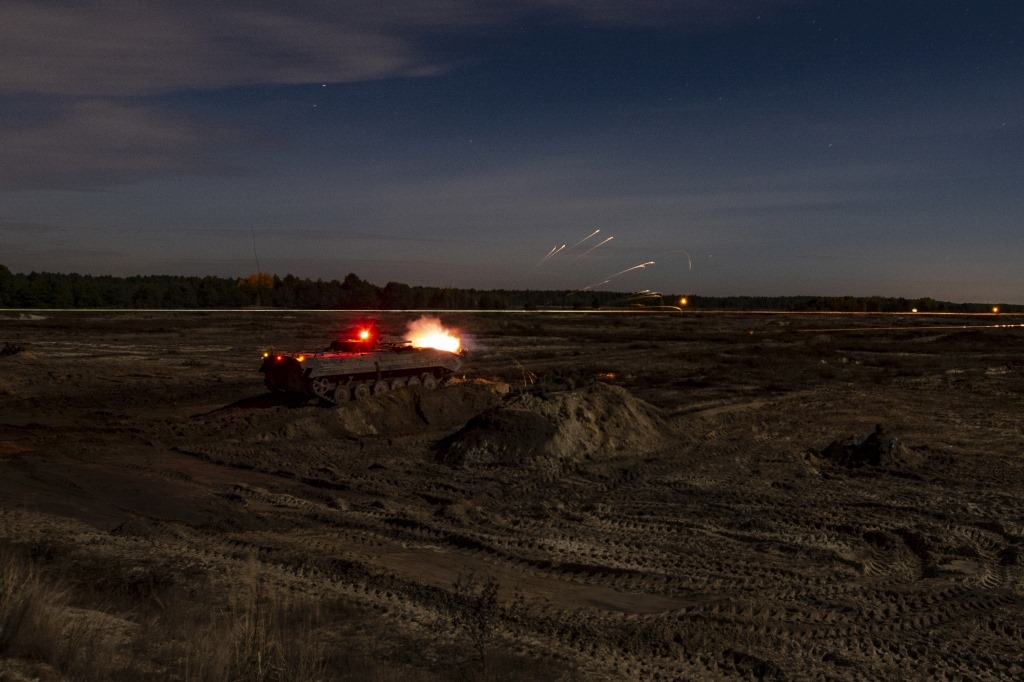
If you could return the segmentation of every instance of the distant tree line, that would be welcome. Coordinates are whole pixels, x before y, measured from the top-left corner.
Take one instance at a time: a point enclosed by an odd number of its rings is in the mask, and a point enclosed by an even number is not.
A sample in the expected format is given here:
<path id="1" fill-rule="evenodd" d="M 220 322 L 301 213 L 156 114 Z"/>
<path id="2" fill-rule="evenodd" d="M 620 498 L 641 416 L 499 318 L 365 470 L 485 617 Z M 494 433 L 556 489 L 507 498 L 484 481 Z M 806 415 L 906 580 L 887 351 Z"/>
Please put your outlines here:
<path id="1" fill-rule="evenodd" d="M 832 297 L 814 296 L 784 296 L 772 297 L 740 296 L 718 297 L 689 296 L 687 308 L 713 310 L 755 310 L 801 312 L 889 312 L 977 313 L 992 312 L 994 308 L 1002 312 L 1024 312 L 1024 306 L 1001 303 L 955 303 L 927 298 L 886 297 L 876 296 L 859 297 L 853 296 Z"/>
<path id="2" fill-rule="evenodd" d="M 283 277 L 258 272 L 242 278 L 169 276 L 161 275 L 120 277 L 40 272 L 16 274 L 0 264 L 0 308 L 228 309 L 255 306 L 302 309 L 379 309 L 402 310 L 433 309 L 543 309 L 554 308 L 585 309 L 647 305 L 679 305 L 680 295 L 635 298 L 624 292 L 545 290 L 472 289 L 418 286 L 390 281 L 381 288 L 350 273 L 342 280 L 304 279 L 288 274 Z M 993 304 L 959 304 L 933 300 L 878 297 L 813 297 L 809 296 L 757 297 L 745 296 L 723 297 L 688 296 L 685 308 L 695 310 L 733 310 L 907 312 L 915 308 L 920 312 L 988 312 Z M 1005 312 L 1024 312 L 1024 306 L 997 304 Z"/>

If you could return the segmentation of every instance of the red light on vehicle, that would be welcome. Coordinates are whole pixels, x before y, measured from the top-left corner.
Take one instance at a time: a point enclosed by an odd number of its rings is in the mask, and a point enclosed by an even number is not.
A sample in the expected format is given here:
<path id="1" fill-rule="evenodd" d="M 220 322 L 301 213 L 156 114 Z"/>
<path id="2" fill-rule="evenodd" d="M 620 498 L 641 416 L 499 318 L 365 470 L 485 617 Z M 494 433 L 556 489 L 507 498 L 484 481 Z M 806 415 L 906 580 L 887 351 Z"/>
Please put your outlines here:
<path id="1" fill-rule="evenodd" d="M 277 355 L 275 359 L 279 362 L 282 360 L 282 356 L 281 355 Z"/>
<path id="2" fill-rule="evenodd" d="M 364 329 L 360 331 L 359 336 L 360 340 L 364 341 L 369 339 L 371 334 L 369 330 Z"/>

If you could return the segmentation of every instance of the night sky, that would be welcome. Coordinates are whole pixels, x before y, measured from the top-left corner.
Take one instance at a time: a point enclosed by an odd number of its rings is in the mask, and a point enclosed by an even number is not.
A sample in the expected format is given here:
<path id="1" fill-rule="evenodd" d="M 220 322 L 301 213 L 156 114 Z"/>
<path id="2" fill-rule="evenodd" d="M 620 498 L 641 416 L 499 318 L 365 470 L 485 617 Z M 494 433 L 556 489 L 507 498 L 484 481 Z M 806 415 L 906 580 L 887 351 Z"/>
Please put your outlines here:
<path id="1" fill-rule="evenodd" d="M 15 271 L 243 276 L 260 270 L 328 280 L 353 272 L 370 282 L 484 288 L 644 290 L 711 295 L 881 295 L 1024 304 L 1024 1 L 598 0 L 305 2 L 208 0 L 0 0 L 0 263 Z"/>

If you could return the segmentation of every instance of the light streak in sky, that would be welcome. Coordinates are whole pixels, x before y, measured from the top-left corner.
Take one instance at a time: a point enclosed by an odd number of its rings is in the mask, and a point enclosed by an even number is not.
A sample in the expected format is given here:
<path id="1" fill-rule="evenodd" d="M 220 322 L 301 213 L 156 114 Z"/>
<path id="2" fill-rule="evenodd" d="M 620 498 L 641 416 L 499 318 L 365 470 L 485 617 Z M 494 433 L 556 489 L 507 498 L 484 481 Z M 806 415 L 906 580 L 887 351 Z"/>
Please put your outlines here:
<path id="1" fill-rule="evenodd" d="M 688 270 L 692 271 L 692 260 L 690 254 L 684 249 L 681 249 L 673 251 L 667 253 L 672 254 L 682 253 L 686 255 L 688 262 Z"/>
<path id="2" fill-rule="evenodd" d="M 562 250 L 566 248 L 565 244 L 553 247 L 552 248 L 545 257 L 542 258 L 535 266 L 535 268 L 542 264 Z"/>
<path id="3" fill-rule="evenodd" d="M 593 284 L 583 288 L 581 291 L 585 291 L 600 285 L 607 283 L 618 276 L 637 269 L 643 269 L 650 265 L 654 265 L 655 261 L 647 261 L 647 262 L 636 265 L 626 269 L 607 277 L 604 281 Z"/>
<path id="4" fill-rule="evenodd" d="M 662 296 L 660 292 L 652 291 L 646 289 L 626 296 L 619 300 L 621 302 L 625 302 L 647 300 L 655 299 L 662 300 Z"/>
<path id="5" fill-rule="evenodd" d="M 580 258 L 586 255 L 608 242 L 615 238 L 613 237 L 608 237 L 596 245 L 592 247 L 578 256 L 576 258 Z"/>
<path id="6" fill-rule="evenodd" d="M 590 234 L 579 241 L 573 245 L 570 249 L 580 245 L 596 235 L 600 232 L 600 229 L 596 229 Z"/>
<path id="7" fill-rule="evenodd" d="M 656 264 L 654 261 L 647 261 L 647 262 L 636 265 L 609 276 L 609 280 L 613 278 L 631 271 L 637 269 L 643 269 L 647 266 Z"/>

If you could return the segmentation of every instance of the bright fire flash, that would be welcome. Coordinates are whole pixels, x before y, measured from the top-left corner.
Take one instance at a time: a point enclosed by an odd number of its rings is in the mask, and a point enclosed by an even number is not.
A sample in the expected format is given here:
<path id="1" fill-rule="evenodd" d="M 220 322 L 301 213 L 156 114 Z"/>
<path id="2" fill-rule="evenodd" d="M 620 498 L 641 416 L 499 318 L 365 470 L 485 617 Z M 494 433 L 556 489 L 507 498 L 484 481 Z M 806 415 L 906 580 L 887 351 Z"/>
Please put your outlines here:
<path id="1" fill-rule="evenodd" d="M 458 352 L 461 346 L 461 339 L 451 332 L 455 330 L 447 330 L 436 317 L 424 316 L 408 323 L 405 338 L 415 348 L 433 348 L 453 352 Z"/>

